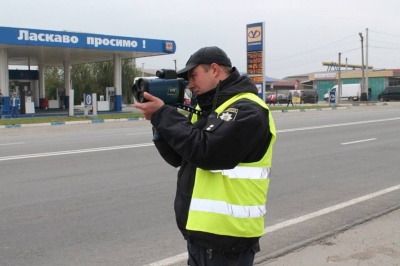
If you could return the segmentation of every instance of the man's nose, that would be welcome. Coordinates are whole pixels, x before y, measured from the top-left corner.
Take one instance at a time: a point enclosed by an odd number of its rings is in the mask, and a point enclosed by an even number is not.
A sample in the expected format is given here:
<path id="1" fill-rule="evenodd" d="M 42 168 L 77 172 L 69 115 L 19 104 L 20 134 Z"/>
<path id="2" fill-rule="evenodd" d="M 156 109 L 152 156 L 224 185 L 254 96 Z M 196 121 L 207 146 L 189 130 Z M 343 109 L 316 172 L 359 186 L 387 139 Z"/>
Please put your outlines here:
<path id="1" fill-rule="evenodd" d="M 188 85 L 188 89 L 193 90 L 194 88 L 193 82 L 191 81 L 189 81 Z"/>

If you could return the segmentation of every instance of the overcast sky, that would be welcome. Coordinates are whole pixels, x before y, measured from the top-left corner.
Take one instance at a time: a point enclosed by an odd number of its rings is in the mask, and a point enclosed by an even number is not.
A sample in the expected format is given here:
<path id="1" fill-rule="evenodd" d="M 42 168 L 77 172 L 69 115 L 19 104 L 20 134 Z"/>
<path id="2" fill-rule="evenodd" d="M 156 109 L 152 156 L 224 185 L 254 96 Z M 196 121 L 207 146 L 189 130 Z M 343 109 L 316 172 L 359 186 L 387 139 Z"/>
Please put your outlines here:
<path id="1" fill-rule="evenodd" d="M 165 1 L 121 0 L 1 0 L 0 26 L 78 32 L 168 40 L 174 40 L 177 47 L 176 54 L 136 60 L 139 68 L 144 63 L 145 68 L 174 68 L 176 59 L 178 69 L 183 68 L 191 54 L 205 46 L 218 46 L 226 51 L 235 66 L 242 72 L 246 72 L 246 25 L 259 22 L 265 22 L 265 57 L 266 75 L 275 78 L 283 78 L 287 76 L 328 70 L 321 62 L 338 60 L 338 54 L 342 53 L 342 63 L 362 65 L 360 31 L 363 35 L 366 44 L 366 31 L 368 27 L 368 63 L 377 69 L 390 68 L 400 68 L 400 25 L 399 20 L 400 0 L 337 0 L 333 1 L 311 0 L 172 0 Z"/>

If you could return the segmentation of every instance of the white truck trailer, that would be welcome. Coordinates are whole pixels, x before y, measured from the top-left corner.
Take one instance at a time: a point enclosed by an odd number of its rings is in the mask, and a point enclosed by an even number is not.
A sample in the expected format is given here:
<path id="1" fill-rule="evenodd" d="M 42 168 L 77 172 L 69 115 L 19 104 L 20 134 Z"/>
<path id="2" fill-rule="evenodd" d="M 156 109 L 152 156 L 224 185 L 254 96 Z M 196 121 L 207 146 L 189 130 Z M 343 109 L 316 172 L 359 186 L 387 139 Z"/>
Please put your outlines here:
<path id="1" fill-rule="evenodd" d="M 342 84 L 341 88 L 340 99 L 340 100 L 357 101 L 358 101 L 360 96 L 361 96 L 361 85 L 359 84 Z M 332 91 L 338 92 L 338 85 L 336 85 L 330 89 L 324 96 L 324 100 L 329 101 L 330 93 Z"/>

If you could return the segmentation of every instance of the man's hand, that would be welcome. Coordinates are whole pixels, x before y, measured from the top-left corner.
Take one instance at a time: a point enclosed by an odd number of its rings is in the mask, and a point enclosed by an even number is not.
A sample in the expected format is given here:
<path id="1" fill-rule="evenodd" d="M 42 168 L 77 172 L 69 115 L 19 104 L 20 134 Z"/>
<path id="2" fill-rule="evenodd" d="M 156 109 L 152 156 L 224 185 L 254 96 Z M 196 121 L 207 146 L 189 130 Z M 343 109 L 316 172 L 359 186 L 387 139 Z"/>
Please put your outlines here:
<path id="1" fill-rule="evenodd" d="M 154 96 L 146 92 L 144 92 L 144 97 L 147 101 L 148 102 L 141 103 L 137 103 L 136 102 L 135 107 L 141 110 L 144 115 L 146 120 L 150 120 L 154 112 L 155 112 L 164 105 L 164 103 L 161 99 Z"/>

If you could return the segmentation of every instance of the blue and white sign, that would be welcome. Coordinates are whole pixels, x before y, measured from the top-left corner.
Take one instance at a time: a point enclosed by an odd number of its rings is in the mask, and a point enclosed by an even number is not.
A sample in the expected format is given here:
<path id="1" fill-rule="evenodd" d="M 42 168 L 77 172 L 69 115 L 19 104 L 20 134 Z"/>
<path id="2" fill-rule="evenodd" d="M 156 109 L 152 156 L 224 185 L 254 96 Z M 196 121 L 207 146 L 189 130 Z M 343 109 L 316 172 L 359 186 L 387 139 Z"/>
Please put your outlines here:
<path id="1" fill-rule="evenodd" d="M 85 33 L 80 33 L 64 31 L 54 31 L 34 29 L 18 28 L 4 27 L 0 27 L 0 44 L 18 45 L 37 46 L 59 47 L 74 48 L 109 50 L 132 51 L 159 53 L 175 53 L 176 47 L 175 42 L 170 40 L 162 40 L 139 38 L 105 35 Z"/>
<path id="2" fill-rule="evenodd" d="M 92 106 L 93 103 L 92 98 L 92 94 L 84 94 L 84 106 L 87 107 Z"/>
<path id="3" fill-rule="evenodd" d="M 334 91 L 330 91 L 329 98 L 329 103 L 334 104 L 336 103 L 336 92 Z"/>

